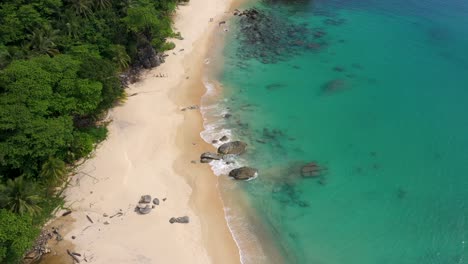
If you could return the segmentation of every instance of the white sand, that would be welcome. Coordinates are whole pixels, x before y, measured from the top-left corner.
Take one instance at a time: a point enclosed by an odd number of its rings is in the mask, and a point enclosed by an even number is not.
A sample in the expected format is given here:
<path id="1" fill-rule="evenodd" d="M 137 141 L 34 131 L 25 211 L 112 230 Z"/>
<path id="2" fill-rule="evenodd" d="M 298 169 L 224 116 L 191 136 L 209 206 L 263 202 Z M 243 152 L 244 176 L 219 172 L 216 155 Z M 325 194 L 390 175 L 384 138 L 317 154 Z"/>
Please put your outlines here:
<path id="1" fill-rule="evenodd" d="M 147 73 L 141 82 L 129 87 L 127 94 L 137 94 L 128 98 L 124 104 L 113 109 L 110 113 L 109 137 L 97 149 L 93 157 L 85 162 L 71 181 L 71 186 L 65 191 L 67 204 L 74 212 L 65 218 L 75 219 L 66 229 L 65 239 L 74 244 L 74 251 L 81 253 L 91 263 L 222 263 L 239 263 L 239 254 L 223 217 L 222 206 L 216 187 L 217 180 L 206 165 L 189 163 L 191 159 L 196 159 L 205 146 L 199 137 L 200 119 L 198 110 L 181 112 L 182 103 L 189 102 L 200 103 L 201 87 L 194 87 L 194 91 L 183 91 L 199 79 L 210 34 L 213 30 L 220 30 L 217 23 L 230 7 L 232 0 L 191 0 L 188 5 L 179 7 L 175 20 L 175 31 L 182 32 L 183 40 L 175 40 L 176 49 L 167 53 L 166 63 Z M 138 215 L 133 211 L 143 193 L 159 198 L 160 204 L 147 215 Z M 170 217 L 190 216 L 190 224 L 169 224 Z M 195 198 L 191 193 L 200 188 L 204 192 Z M 122 209 L 123 215 L 110 218 L 102 215 L 113 215 Z M 194 172 L 183 177 L 177 174 L 175 166 L 179 172 Z M 166 74 L 167 78 L 153 77 L 159 73 Z M 87 214 L 95 223 L 88 222 Z M 194 174 L 204 176 L 195 178 Z M 164 203 L 161 198 L 168 198 Z M 73 241 L 70 236 L 77 236 Z M 185 78 L 190 75 L 190 81 Z M 191 158 L 181 161 L 185 157 Z"/>

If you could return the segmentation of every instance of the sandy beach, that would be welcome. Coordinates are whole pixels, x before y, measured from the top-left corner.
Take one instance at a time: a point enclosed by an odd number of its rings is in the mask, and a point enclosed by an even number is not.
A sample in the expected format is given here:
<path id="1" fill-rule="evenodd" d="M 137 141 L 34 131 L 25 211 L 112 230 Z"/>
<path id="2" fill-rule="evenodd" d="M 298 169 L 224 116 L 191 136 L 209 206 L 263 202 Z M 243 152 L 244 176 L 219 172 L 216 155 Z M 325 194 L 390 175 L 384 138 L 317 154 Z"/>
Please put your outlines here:
<path id="1" fill-rule="evenodd" d="M 174 19 L 175 32 L 181 32 L 184 40 L 172 40 L 177 47 L 168 53 L 165 64 L 143 74 L 141 81 L 132 85 L 127 89 L 128 99 L 110 112 L 109 134 L 107 139 L 99 145 L 92 158 L 84 162 L 72 178 L 66 192 L 66 205 L 74 212 L 66 217 L 60 217 L 51 225 L 60 226 L 64 240 L 57 245 L 44 263 L 61 263 L 65 259 L 71 263 L 71 258 L 64 253 L 69 246 L 89 263 L 240 263 L 239 252 L 225 221 L 223 207 L 217 186 L 218 178 L 212 174 L 209 166 L 198 163 L 200 153 L 212 150 L 199 136 L 202 126 L 202 118 L 198 109 L 181 111 L 184 107 L 200 104 L 200 99 L 204 92 L 202 83 L 203 67 L 213 30 L 223 30 L 217 24 L 235 4 L 230 0 L 191 0 L 189 4 L 180 6 Z M 133 211 L 141 196 L 146 194 L 159 198 L 160 204 L 147 215 L 140 215 Z M 169 224 L 169 218 L 187 216 L 191 219 L 189 224 Z M 168 77 L 157 77 L 161 74 Z"/>

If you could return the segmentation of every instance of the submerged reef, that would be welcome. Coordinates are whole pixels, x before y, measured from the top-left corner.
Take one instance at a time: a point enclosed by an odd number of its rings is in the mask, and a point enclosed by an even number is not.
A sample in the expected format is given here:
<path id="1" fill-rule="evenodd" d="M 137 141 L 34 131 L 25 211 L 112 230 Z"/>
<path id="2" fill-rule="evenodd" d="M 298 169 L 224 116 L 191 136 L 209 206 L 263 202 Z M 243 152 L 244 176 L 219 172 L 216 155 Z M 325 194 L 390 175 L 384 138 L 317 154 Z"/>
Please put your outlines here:
<path id="1" fill-rule="evenodd" d="M 326 44 L 322 38 L 326 33 L 322 31 L 318 31 L 314 33 L 306 24 L 298 24 L 285 16 L 279 15 L 269 9 L 258 9 L 252 8 L 241 12 L 239 11 L 234 14 L 239 17 L 239 30 L 238 37 L 240 40 L 239 52 L 237 52 L 237 56 L 242 59 L 257 59 L 263 63 L 275 63 L 279 61 L 285 60 L 306 50 L 317 50 Z"/>

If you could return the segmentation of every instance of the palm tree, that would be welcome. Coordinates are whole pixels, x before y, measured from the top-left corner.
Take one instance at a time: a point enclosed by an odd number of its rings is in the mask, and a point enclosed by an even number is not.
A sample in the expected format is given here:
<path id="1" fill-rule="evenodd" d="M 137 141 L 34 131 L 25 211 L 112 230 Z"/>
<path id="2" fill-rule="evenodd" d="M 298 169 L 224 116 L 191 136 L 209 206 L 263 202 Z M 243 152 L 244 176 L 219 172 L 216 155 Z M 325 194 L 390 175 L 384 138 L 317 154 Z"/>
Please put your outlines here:
<path id="1" fill-rule="evenodd" d="M 92 14 L 92 10 L 91 9 L 92 5 L 92 1 L 90 0 L 71 0 L 71 6 L 72 10 L 74 10 L 77 15 L 81 15 L 82 16 L 87 17 Z"/>
<path id="2" fill-rule="evenodd" d="M 112 60 L 119 65 L 120 69 L 123 70 L 127 69 L 129 66 L 131 60 L 129 55 L 127 53 L 124 46 L 120 45 L 112 45 L 110 48 L 110 49 L 112 53 Z"/>
<path id="3" fill-rule="evenodd" d="M 121 0 L 123 1 L 119 1 L 118 6 L 123 15 L 127 14 L 128 9 L 135 7 L 137 4 L 135 0 Z"/>
<path id="4" fill-rule="evenodd" d="M 81 24 L 82 22 L 82 18 L 76 15 L 74 11 L 70 9 L 67 9 L 61 14 L 60 19 L 60 28 L 65 32 L 66 32 L 69 37 L 76 38 L 78 37 L 82 26 Z"/>
<path id="5" fill-rule="evenodd" d="M 102 10 L 106 9 L 112 6 L 112 4 L 110 0 L 95 0 L 94 3 L 95 8 Z"/>
<path id="6" fill-rule="evenodd" d="M 63 179 L 63 178 L 67 173 L 67 169 L 65 163 L 61 160 L 56 158 L 50 157 L 49 158 L 44 164 L 43 164 L 41 169 L 40 176 L 45 180 L 53 184 Z"/>
<path id="7" fill-rule="evenodd" d="M 29 46 L 32 50 L 40 54 L 47 54 L 50 56 L 58 55 L 59 51 L 56 47 L 55 40 L 58 36 L 58 30 L 53 30 L 50 26 L 46 26 L 40 29 L 35 29 L 29 37 L 30 41 Z"/>
<path id="8" fill-rule="evenodd" d="M 25 181 L 21 175 L 13 180 L 8 179 L 5 185 L 0 185 L 0 208 L 4 208 L 21 215 L 28 213 L 29 214 L 34 215 L 38 214 L 42 210 L 37 204 L 42 200 L 38 194 L 37 187 L 36 183 Z"/>

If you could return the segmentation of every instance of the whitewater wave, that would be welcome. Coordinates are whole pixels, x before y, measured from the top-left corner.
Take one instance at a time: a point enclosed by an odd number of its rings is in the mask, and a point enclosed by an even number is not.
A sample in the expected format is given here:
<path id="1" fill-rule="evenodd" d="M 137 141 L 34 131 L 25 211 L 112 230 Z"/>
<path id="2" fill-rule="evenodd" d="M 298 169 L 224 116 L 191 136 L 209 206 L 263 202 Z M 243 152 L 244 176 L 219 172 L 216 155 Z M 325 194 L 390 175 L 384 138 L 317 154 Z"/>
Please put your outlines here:
<path id="1" fill-rule="evenodd" d="M 206 91 L 202 98 L 200 110 L 202 114 L 204 130 L 199 134 L 205 141 L 217 148 L 224 143 L 238 138 L 236 134 L 231 130 L 225 116 L 230 113 L 229 108 L 225 105 L 226 100 L 221 97 L 221 88 L 214 83 L 204 79 Z M 252 230 L 248 220 L 246 216 L 242 214 L 236 214 L 234 210 L 228 207 L 223 200 L 225 217 L 229 229 L 238 248 L 240 256 L 241 263 L 245 264 L 250 263 L 259 263 L 260 260 L 264 260 L 265 256 L 261 254 L 246 254 L 242 248 L 247 248 L 258 247 L 259 243 L 257 238 Z M 228 175 L 231 170 L 247 165 L 247 161 L 237 155 L 225 155 L 222 160 L 214 160 L 209 163 L 214 174 L 218 176 L 223 176 Z M 225 136 L 228 138 L 228 141 L 221 141 L 220 139 Z M 256 252 L 262 252 L 259 248 Z"/>

